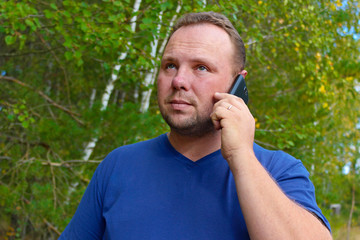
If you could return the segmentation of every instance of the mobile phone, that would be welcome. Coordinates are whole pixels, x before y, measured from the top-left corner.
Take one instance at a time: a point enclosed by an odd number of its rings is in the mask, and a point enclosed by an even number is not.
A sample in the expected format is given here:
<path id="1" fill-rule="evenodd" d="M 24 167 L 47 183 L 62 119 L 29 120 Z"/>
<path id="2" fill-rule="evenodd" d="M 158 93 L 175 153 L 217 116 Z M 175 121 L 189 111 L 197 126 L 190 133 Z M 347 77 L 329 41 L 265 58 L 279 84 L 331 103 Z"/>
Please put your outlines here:
<path id="1" fill-rule="evenodd" d="M 242 75 L 240 73 L 236 78 L 233 85 L 230 90 L 229 93 L 239 97 L 243 99 L 243 100 L 247 105 L 248 101 L 248 91 L 246 86 L 245 81 Z"/>

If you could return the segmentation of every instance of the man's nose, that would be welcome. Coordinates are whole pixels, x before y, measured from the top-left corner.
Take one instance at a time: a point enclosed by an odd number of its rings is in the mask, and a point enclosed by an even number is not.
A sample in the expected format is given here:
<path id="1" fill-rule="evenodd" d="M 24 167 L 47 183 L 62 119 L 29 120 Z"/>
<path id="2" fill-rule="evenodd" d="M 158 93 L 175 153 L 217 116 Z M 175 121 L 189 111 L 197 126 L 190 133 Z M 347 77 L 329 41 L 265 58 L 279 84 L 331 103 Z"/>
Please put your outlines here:
<path id="1" fill-rule="evenodd" d="M 176 74 L 173 78 L 172 83 L 172 87 L 177 90 L 183 90 L 188 91 L 190 87 L 190 77 L 191 79 L 190 73 L 189 71 L 183 68 L 179 68 Z"/>

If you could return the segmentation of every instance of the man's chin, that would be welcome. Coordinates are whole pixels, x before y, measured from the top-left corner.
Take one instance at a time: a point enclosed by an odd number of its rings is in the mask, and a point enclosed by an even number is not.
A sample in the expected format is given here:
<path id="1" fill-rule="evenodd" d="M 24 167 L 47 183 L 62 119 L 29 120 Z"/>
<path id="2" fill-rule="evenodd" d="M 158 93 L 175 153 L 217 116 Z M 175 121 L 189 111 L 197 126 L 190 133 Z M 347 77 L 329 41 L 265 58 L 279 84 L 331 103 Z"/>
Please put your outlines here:
<path id="1" fill-rule="evenodd" d="M 215 129 L 210 119 L 207 121 L 195 122 L 190 122 L 179 124 L 181 123 L 168 122 L 165 118 L 165 120 L 168 124 L 171 130 L 172 131 L 176 132 L 178 134 L 186 136 L 200 137 L 206 135 L 211 132 L 216 130 Z"/>

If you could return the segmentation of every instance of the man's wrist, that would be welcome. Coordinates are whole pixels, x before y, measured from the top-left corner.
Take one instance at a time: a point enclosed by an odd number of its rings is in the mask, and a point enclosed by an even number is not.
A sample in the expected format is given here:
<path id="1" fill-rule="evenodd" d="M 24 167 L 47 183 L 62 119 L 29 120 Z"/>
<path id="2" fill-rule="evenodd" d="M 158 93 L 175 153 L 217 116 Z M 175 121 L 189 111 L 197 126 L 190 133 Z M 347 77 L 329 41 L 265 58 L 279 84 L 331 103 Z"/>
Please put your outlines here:
<path id="1" fill-rule="evenodd" d="M 230 169 L 233 173 L 233 174 L 238 173 L 246 172 L 247 170 L 246 169 L 251 166 L 258 161 L 253 150 L 254 149 L 243 149 L 235 151 L 227 158 L 227 159 Z"/>

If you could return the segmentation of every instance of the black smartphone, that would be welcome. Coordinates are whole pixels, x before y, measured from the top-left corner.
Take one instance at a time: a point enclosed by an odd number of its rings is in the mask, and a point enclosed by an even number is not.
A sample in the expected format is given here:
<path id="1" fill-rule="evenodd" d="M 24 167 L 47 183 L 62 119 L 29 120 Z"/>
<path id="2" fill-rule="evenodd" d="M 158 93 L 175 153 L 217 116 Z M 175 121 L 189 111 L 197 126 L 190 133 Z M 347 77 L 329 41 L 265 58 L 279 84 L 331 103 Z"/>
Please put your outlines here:
<path id="1" fill-rule="evenodd" d="M 243 99 L 243 100 L 247 105 L 248 101 L 248 91 L 246 86 L 245 81 L 242 75 L 240 73 L 236 78 L 233 85 L 230 90 L 229 93 L 239 97 Z"/>

